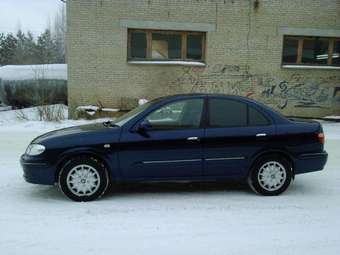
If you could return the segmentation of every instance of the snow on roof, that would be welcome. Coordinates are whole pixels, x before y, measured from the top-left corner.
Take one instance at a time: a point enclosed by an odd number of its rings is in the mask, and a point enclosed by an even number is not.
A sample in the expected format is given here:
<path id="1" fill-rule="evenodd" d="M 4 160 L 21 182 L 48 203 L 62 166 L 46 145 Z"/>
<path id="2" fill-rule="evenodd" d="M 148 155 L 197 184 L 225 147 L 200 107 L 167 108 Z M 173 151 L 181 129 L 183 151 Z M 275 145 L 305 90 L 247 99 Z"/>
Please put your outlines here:
<path id="1" fill-rule="evenodd" d="M 9 65 L 0 67 L 0 79 L 5 80 L 20 80 L 43 79 L 48 79 L 67 80 L 67 64 L 47 64 L 43 65 Z"/>

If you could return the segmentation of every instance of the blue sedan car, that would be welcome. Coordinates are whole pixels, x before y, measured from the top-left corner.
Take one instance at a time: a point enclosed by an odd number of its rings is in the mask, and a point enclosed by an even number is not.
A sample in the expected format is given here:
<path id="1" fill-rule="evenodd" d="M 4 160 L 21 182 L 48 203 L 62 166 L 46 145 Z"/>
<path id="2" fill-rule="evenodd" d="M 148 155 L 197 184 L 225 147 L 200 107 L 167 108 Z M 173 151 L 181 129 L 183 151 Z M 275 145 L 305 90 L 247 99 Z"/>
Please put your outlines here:
<path id="1" fill-rule="evenodd" d="M 287 189 L 295 175 L 324 169 L 327 159 L 327 154 L 324 150 L 324 136 L 322 127 L 318 122 L 290 120 L 266 106 L 247 98 L 235 96 L 208 94 L 188 94 L 163 97 L 149 102 L 112 121 L 62 129 L 47 133 L 38 137 L 31 142 L 21 160 L 25 180 L 31 183 L 51 185 L 58 184 L 61 190 L 66 196 L 75 201 L 90 201 L 98 198 L 104 194 L 110 184 L 132 182 L 167 181 L 204 181 L 235 180 L 246 181 L 255 192 L 264 195 L 279 195 Z"/>

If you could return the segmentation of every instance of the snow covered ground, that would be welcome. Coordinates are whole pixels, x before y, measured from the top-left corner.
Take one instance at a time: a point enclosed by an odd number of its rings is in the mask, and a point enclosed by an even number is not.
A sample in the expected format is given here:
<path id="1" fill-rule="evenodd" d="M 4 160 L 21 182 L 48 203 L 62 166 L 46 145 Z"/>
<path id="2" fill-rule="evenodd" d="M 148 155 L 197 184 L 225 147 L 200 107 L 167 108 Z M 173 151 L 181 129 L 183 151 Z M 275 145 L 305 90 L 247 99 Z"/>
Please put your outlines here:
<path id="1" fill-rule="evenodd" d="M 329 161 L 324 171 L 298 176 L 287 192 L 278 197 L 264 197 L 255 195 L 245 187 L 233 184 L 222 184 L 132 185 L 110 193 L 98 201 L 87 203 L 74 203 L 63 196 L 56 187 L 33 185 L 27 183 L 23 180 L 19 160 L 27 145 L 35 136 L 53 129 L 70 125 L 86 123 L 88 121 L 67 121 L 49 124 L 35 121 L 25 121 L 19 122 L 9 117 L 4 122 L 4 116 L 0 114 L 0 192 L 0 254 L 9 255 L 14 254 L 27 255 L 54 254 L 58 255 L 67 254 L 83 255 L 88 254 L 205 254 L 221 254 L 225 255 L 246 254 L 274 255 L 279 254 L 315 254 L 336 255 L 340 254 L 340 123 L 323 123 L 326 136 L 326 149 L 329 153 Z"/>

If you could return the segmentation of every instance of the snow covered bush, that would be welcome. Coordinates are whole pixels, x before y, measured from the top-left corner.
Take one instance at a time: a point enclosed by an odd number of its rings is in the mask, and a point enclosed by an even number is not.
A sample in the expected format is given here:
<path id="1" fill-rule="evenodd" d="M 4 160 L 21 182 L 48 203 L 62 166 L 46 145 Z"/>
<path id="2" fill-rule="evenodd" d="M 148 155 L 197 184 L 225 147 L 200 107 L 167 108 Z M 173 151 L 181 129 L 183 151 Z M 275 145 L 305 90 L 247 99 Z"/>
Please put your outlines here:
<path id="1" fill-rule="evenodd" d="M 68 115 L 68 107 L 65 105 L 60 104 L 56 104 L 54 105 L 46 105 L 28 108 L 23 109 L 15 110 L 16 119 L 23 121 L 40 121 L 59 122 L 64 120 L 67 119 Z"/>
<path id="2" fill-rule="evenodd" d="M 37 109 L 37 114 L 40 121 L 52 121 L 57 122 L 61 121 L 65 119 L 64 108 L 65 110 L 65 105 L 58 104 L 56 105 L 50 105 L 38 106 Z"/>

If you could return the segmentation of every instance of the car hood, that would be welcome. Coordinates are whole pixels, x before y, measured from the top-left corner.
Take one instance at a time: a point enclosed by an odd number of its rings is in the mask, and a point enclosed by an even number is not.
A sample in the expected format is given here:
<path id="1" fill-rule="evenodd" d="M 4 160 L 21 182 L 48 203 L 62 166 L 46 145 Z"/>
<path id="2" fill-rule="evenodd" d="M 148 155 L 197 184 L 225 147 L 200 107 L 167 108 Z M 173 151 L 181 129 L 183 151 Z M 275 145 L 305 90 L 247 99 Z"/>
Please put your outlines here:
<path id="1" fill-rule="evenodd" d="M 83 145 L 104 142 L 113 142 L 118 139 L 118 135 L 120 131 L 120 127 L 115 126 L 113 127 L 109 127 L 102 124 L 104 123 L 96 123 L 92 124 L 70 127 L 57 130 L 49 132 L 35 138 L 32 143 L 44 144 L 42 145 L 61 144 L 65 145 L 68 144 L 79 145 Z"/>

